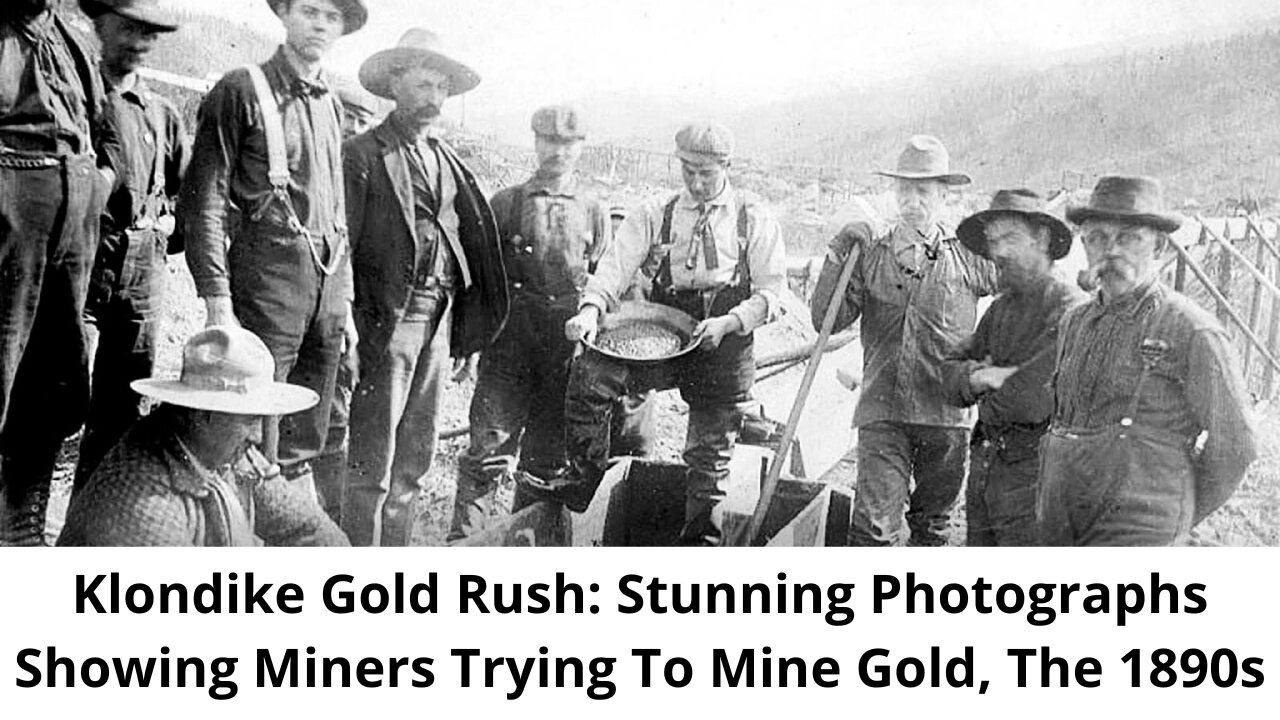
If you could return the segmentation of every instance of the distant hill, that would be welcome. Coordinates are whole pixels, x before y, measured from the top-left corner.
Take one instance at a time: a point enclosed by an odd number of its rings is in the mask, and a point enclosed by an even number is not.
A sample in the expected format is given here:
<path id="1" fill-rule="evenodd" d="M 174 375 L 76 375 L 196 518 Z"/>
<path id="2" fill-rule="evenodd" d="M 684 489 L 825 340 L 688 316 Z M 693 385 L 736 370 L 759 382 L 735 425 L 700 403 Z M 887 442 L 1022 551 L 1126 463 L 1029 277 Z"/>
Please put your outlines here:
<path id="1" fill-rule="evenodd" d="M 1116 171 L 1148 173 L 1164 178 L 1174 199 L 1210 201 L 1242 195 L 1280 196 L 1280 30 L 1272 28 L 1251 35 L 1120 54 L 1032 71 L 992 68 L 985 71 L 942 72 L 902 87 L 882 87 L 772 105 L 743 112 L 731 119 L 744 154 L 764 161 L 813 163 L 869 170 L 891 164 L 907 135 L 924 131 L 941 136 L 951 150 L 956 164 L 972 173 L 982 188 L 1017 184 L 1046 189 L 1060 187 L 1064 172 L 1079 173 L 1087 185 L 1099 174 Z"/>

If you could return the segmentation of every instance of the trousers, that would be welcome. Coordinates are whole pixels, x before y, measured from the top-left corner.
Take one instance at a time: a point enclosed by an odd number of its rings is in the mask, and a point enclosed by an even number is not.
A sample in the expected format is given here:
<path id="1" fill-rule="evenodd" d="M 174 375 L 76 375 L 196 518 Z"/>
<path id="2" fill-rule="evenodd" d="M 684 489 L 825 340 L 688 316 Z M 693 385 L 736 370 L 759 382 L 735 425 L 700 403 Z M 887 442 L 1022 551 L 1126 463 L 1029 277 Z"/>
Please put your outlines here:
<path id="1" fill-rule="evenodd" d="M 57 455 L 63 440 L 75 433 L 85 418 L 89 394 L 88 357 L 83 316 L 91 265 L 99 234 L 99 218 L 108 189 L 92 155 L 61 158 L 47 167 L 15 168 L 0 162 L 0 497 L 0 544 L 42 544 L 44 514 Z"/>
<path id="2" fill-rule="evenodd" d="M 411 540 L 417 499 L 424 489 L 436 448 L 439 426 L 437 413 L 450 355 L 452 291 L 439 287 L 415 291 L 408 311 L 397 321 L 384 348 L 367 346 L 361 313 L 355 315 L 361 333 L 360 376 L 352 401 L 349 475 L 341 509 L 342 526 L 353 546 L 407 546 Z"/>
<path id="3" fill-rule="evenodd" d="M 859 428 L 856 451 L 857 477 L 850 534 L 850 545 L 869 546 L 908 543 L 923 546 L 940 546 L 946 543 L 944 532 L 964 480 L 968 433 L 967 429 L 875 421 Z"/>
<path id="4" fill-rule="evenodd" d="M 592 495 L 603 477 L 611 454 L 609 433 L 618 398 L 655 389 L 677 388 L 690 409 L 683 459 L 689 469 L 685 500 L 685 520 L 679 541 L 686 545 L 718 545 L 722 536 L 719 506 L 727 491 L 729 466 L 745 414 L 754 406 L 751 393 L 755 371 L 752 335 L 729 335 L 712 351 L 699 350 L 657 365 L 645 366 L 630 364 L 590 350 L 576 360 L 571 371 L 565 405 L 566 439 L 572 478 Z"/>
<path id="5" fill-rule="evenodd" d="M 1195 504 L 1195 478 L 1189 443 L 1153 428 L 1116 426 L 1080 433 L 1052 429 L 1042 442 L 1039 491 L 1036 508 L 1041 540 L 1053 546 L 1164 546 L 1185 544 L 1189 539 Z"/>
<path id="6" fill-rule="evenodd" d="M 234 313 L 243 327 L 255 333 L 269 349 L 276 364 L 276 380 L 304 386 L 316 392 L 320 399 L 316 406 L 288 416 L 268 419 L 264 424 L 262 452 L 272 461 L 280 464 L 285 477 L 297 477 L 321 452 L 326 442 L 331 400 L 333 396 L 348 310 L 337 276 L 325 276 L 316 265 L 304 236 L 277 236 L 246 230 L 231 243 L 227 256 Z"/>
<path id="7" fill-rule="evenodd" d="M 975 429 L 970 451 L 970 468 L 965 492 L 966 504 L 966 546 L 1034 546 L 1039 544 L 1038 527 L 1036 521 L 1036 502 L 1039 468 L 1038 443 L 1044 431 L 1016 431 L 1000 434 L 986 432 L 981 424 Z"/>
<path id="8" fill-rule="evenodd" d="M 82 438 L 73 487 L 79 489 L 108 452 L 142 415 L 146 404 L 144 399 L 129 386 L 132 381 L 150 377 L 153 371 L 166 276 L 167 237 L 156 229 L 116 233 L 100 241 L 91 276 L 85 314 L 92 361 L 90 406 Z"/>

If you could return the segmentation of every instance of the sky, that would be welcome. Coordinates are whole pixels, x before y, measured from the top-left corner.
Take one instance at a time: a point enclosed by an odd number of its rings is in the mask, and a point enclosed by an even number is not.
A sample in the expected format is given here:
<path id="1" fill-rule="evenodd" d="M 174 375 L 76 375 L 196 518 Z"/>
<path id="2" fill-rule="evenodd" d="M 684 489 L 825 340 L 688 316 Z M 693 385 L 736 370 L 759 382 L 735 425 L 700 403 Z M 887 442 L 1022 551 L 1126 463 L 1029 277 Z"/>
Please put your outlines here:
<path id="1" fill-rule="evenodd" d="M 1246 28 L 1250 22 L 1280 18 L 1280 2 L 1252 0 L 971 0 L 826 0 L 634 0 L 366 0 L 370 18 L 366 28 L 341 40 L 325 65 L 338 72 L 354 75 L 362 60 L 379 49 L 394 45 L 406 28 L 419 25 L 441 33 L 448 49 L 479 72 L 484 81 L 465 101 L 469 125 L 501 124 L 550 102 L 601 101 L 627 96 L 653 99 L 656 113 L 669 101 L 705 98 L 746 106 L 892 80 L 958 64 L 1034 64 L 1084 49 L 1141 42 L 1141 38 L 1193 36 L 1227 24 Z M 283 34 L 265 0 L 168 0 L 174 4 L 237 19 L 276 37 Z M 462 112 L 462 104 L 455 102 L 450 114 Z"/>

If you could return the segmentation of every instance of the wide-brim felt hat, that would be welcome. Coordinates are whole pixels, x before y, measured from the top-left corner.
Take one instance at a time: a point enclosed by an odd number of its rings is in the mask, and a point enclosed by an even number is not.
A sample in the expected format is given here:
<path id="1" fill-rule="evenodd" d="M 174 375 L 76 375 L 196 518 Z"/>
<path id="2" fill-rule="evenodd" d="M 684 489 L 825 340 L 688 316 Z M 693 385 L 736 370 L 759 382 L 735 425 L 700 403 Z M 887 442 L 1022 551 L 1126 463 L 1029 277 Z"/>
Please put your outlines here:
<path id="1" fill-rule="evenodd" d="M 179 27 L 175 18 L 154 0 L 80 0 L 80 8 L 91 19 L 107 13 L 118 15 L 150 27 L 159 32 L 175 32 Z"/>
<path id="2" fill-rule="evenodd" d="M 318 395 L 309 388 L 274 381 L 275 362 L 265 344 L 253 333 L 235 326 L 212 326 L 193 335 L 184 346 L 182 370 L 179 379 L 152 378 L 134 381 L 130 386 L 140 394 L 175 406 L 239 415 L 263 416 L 292 414 L 312 407 L 320 401 Z"/>
<path id="3" fill-rule="evenodd" d="M 359 82 L 370 92 L 381 97 L 394 100 L 390 90 L 390 79 L 395 70 L 417 63 L 424 63 L 444 73 L 450 80 L 450 95 L 458 95 L 474 89 L 480 82 L 480 76 L 468 66 L 450 56 L 445 50 L 440 36 L 429 30 L 411 27 L 402 37 L 396 47 L 377 52 L 364 61 L 359 70 Z"/>
<path id="4" fill-rule="evenodd" d="M 916 135 L 911 138 L 900 155 L 895 169 L 876 171 L 879 175 L 893 178 L 912 180 L 934 180 L 949 185 L 967 185 L 973 181 L 967 174 L 951 171 L 949 153 L 938 138 L 928 135 Z"/>
<path id="5" fill-rule="evenodd" d="M 989 208 L 965 218 L 956 229 L 956 235 L 963 245 L 978 255 L 989 258 L 986 224 L 997 217 L 1012 215 L 1019 216 L 1040 223 L 1050 229 L 1049 257 L 1054 260 L 1062 259 L 1069 253 L 1073 236 L 1071 230 L 1063 221 L 1044 211 L 1045 200 L 1033 191 L 1026 189 L 998 190 L 993 197 Z"/>
<path id="6" fill-rule="evenodd" d="M 353 33 L 360 29 L 366 24 L 368 17 L 368 12 L 362 0 L 333 0 L 343 14 L 344 20 L 344 35 Z M 273 13 L 279 14 L 280 7 L 290 0 L 266 0 Z"/>
<path id="7" fill-rule="evenodd" d="M 1160 182 L 1153 178 L 1141 176 L 1105 176 L 1100 178 L 1093 191 L 1088 205 L 1069 209 L 1066 214 L 1068 220 L 1078 225 L 1090 220 L 1107 220 L 1148 226 L 1167 233 L 1175 232 L 1182 225 L 1182 216 L 1165 210 Z"/>

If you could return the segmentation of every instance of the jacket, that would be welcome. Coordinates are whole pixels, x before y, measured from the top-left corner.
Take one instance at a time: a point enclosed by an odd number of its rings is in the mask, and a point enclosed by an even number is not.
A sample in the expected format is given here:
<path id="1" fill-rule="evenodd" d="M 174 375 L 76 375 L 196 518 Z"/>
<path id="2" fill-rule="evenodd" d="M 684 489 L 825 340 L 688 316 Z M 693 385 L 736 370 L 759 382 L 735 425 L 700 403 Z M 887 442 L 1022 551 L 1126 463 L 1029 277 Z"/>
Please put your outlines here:
<path id="1" fill-rule="evenodd" d="M 360 326 L 361 344 L 375 350 L 385 349 L 407 306 L 417 272 L 417 237 L 407 150 L 388 121 L 345 142 L 343 150 L 347 217 L 355 282 L 354 312 Z M 455 209 L 459 218 L 459 240 L 472 276 L 472 286 L 458 288 L 452 312 L 451 356 L 465 357 L 488 347 L 501 331 L 508 315 L 509 299 L 499 233 L 495 217 L 476 178 L 447 144 L 440 142 L 441 155 L 457 182 Z"/>

